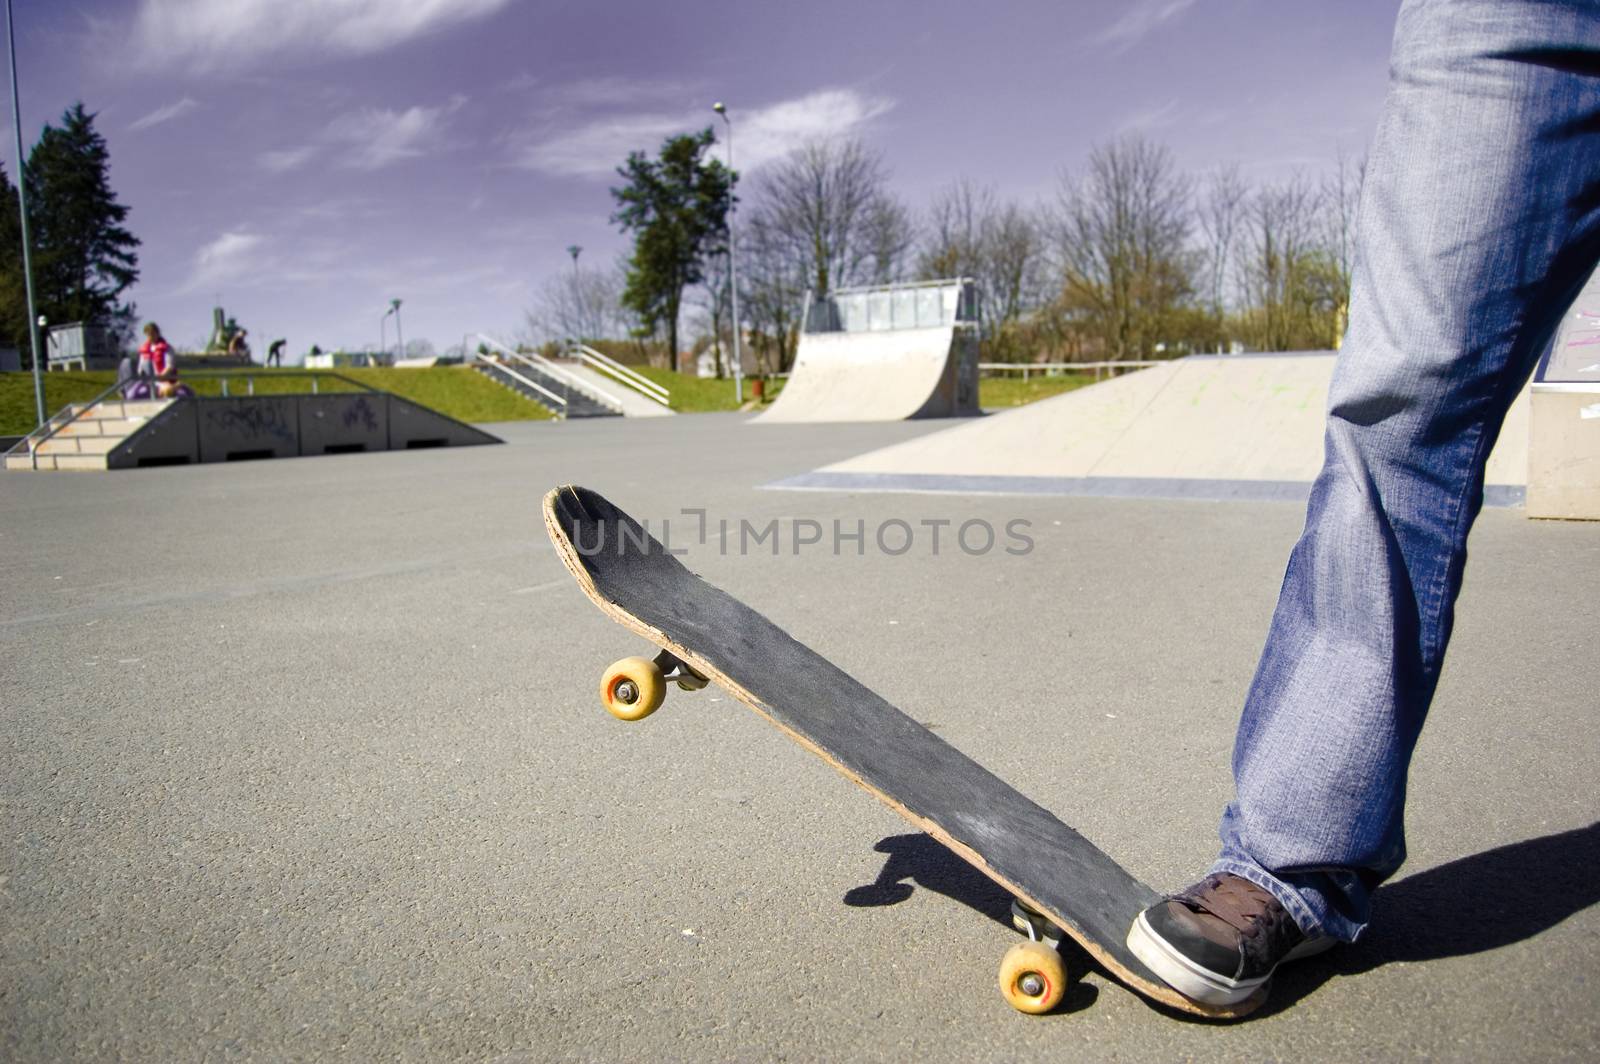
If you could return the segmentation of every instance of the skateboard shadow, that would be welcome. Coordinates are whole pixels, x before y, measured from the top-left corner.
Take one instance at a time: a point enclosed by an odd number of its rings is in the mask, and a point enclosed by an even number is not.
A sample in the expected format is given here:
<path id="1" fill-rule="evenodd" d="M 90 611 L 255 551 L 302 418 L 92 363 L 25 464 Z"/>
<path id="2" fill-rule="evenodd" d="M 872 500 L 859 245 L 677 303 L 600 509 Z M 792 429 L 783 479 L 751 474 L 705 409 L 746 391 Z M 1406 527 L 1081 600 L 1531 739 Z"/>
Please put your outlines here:
<path id="1" fill-rule="evenodd" d="M 1284 967 L 1275 977 L 1268 1001 L 1251 1018 L 1263 1018 L 1288 1009 L 1333 978 L 1358 975 L 1389 964 L 1426 962 L 1485 952 L 1528 940 L 1600 902 L 1600 878 L 1592 873 L 1600 864 L 1600 824 L 1502 846 L 1412 874 L 1379 889 L 1374 898 L 1372 921 L 1361 940 L 1313 959 Z M 1010 894 L 924 833 L 885 837 L 874 848 L 888 857 L 874 882 L 847 891 L 843 902 L 856 908 L 895 905 L 911 897 L 917 885 L 950 898 L 1010 929 Z M 1077 959 L 1068 968 L 1081 972 L 1087 968 L 1106 974 L 1089 955 L 1069 942 Z M 1066 1012 L 1089 1004 L 1077 997 L 1087 985 L 1075 979 L 1075 990 L 1061 1006 Z M 1152 1003 L 1151 1007 L 1182 1019 L 1198 1019 Z"/>
<path id="2" fill-rule="evenodd" d="M 1258 1015 L 1264 1016 L 1287 1008 L 1333 978 L 1361 974 L 1389 964 L 1425 962 L 1485 952 L 1528 940 L 1600 901 L 1600 879 L 1592 874 L 1600 864 L 1600 824 L 1502 846 L 1416 873 L 1380 888 L 1374 896 L 1372 921 L 1358 943 L 1339 947 L 1320 958 L 1285 967 L 1275 977 L 1271 997 Z"/>
<path id="3" fill-rule="evenodd" d="M 909 899 L 918 887 L 943 895 L 987 917 L 1017 936 L 1010 920 L 1012 895 L 927 834 L 912 833 L 884 838 L 873 849 L 888 856 L 874 882 L 848 890 L 842 899 L 847 906 L 862 908 L 891 906 Z M 1062 947 L 1069 971 L 1075 974 L 1065 997 L 1052 1014 L 1072 1013 L 1091 1006 L 1098 996 L 1097 986 L 1075 977 L 1090 969 L 1105 974 L 1088 953 L 1069 940 Z"/>
<path id="4" fill-rule="evenodd" d="M 914 894 L 916 886 L 948 897 L 1011 929 L 1010 894 L 930 836 L 921 832 L 884 838 L 874 846 L 874 851 L 888 855 L 874 882 L 849 890 L 842 899 L 847 906 L 862 908 L 891 906 L 905 901 Z"/>

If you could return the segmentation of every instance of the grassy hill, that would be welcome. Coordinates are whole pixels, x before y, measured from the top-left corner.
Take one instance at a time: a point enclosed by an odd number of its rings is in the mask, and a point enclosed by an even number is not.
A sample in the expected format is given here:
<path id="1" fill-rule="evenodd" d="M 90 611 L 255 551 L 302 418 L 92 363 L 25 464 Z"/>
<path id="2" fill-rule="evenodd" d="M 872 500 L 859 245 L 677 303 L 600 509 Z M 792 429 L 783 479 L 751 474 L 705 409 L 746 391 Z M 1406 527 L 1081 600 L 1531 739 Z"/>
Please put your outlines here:
<path id="1" fill-rule="evenodd" d="M 419 369 L 343 369 L 325 372 L 313 371 L 320 392 L 357 390 L 339 377 L 404 397 L 458 420 L 473 422 L 550 419 L 550 412 L 469 368 L 456 366 Z M 33 385 L 30 373 L 0 373 L 0 435 L 22 435 L 32 430 L 36 424 Z M 116 381 L 112 371 L 54 372 L 45 374 L 46 411 L 52 414 L 67 404 L 89 401 Z M 228 375 L 228 388 L 232 395 L 246 395 L 247 379 L 252 379 L 257 394 L 278 394 L 309 391 L 311 386 L 306 374 L 292 370 L 260 369 Z M 223 379 L 209 376 L 192 376 L 184 379 L 200 395 L 223 395 Z"/>
<path id="2" fill-rule="evenodd" d="M 320 392 L 354 390 L 347 380 L 392 393 L 462 421 L 479 422 L 550 419 L 553 415 L 538 405 L 464 366 L 417 369 L 367 368 L 314 371 Z M 706 379 L 653 367 L 637 366 L 639 373 L 669 390 L 672 409 L 685 413 L 737 410 L 732 379 Z M 984 378 L 980 383 L 980 404 L 986 409 L 1012 408 L 1094 382 L 1089 374 L 1034 376 L 1025 381 L 1012 377 Z M 36 425 L 32 377 L 27 373 L 0 373 L 0 435 L 23 435 Z M 111 371 L 46 373 L 46 410 L 52 414 L 68 403 L 88 402 L 116 380 Z M 311 386 L 305 371 L 258 369 L 229 374 L 228 387 L 232 395 L 245 395 L 249 378 L 260 395 L 308 391 Z M 184 378 L 200 395 L 223 395 L 223 379 L 210 376 L 192 376 Z M 781 378 L 765 382 L 768 402 L 782 389 Z M 745 401 L 751 398 L 751 381 L 745 381 Z"/>

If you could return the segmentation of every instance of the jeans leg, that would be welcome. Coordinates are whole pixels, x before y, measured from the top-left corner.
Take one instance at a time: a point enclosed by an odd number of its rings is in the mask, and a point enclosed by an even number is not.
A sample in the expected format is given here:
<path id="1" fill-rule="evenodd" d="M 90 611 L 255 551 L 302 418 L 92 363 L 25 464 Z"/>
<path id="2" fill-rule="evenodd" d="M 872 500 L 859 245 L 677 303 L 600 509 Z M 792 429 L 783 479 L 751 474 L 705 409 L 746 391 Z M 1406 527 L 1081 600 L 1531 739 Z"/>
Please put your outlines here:
<path id="1" fill-rule="evenodd" d="M 1399 14 L 1388 95 L 1371 151 L 1362 194 L 1349 329 L 1331 386 L 1324 466 L 1313 487 L 1305 530 L 1291 557 L 1263 656 L 1248 694 L 1234 752 L 1236 798 L 1221 819 L 1222 853 L 1214 869 L 1242 875 L 1274 892 L 1304 929 L 1353 941 L 1368 921 L 1370 894 L 1404 859 L 1403 809 L 1408 765 L 1437 682 L 1462 576 L 1467 534 L 1481 506 L 1485 464 L 1508 408 L 1600 254 L 1600 4 L 1578 0 L 1407 0 Z"/>

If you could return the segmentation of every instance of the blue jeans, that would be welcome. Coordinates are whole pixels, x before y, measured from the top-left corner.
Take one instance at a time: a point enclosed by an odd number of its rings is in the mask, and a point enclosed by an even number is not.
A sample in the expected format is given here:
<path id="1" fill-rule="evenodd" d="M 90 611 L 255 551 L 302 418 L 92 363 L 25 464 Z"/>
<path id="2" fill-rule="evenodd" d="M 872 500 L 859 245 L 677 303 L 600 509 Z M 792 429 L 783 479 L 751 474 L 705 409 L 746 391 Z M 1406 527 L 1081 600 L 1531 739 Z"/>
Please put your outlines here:
<path id="1" fill-rule="evenodd" d="M 1406 0 L 1398 17 L 1388 94 L 1369 157 L 1359 211 L 1349 327 L 1330 390 L 1324 466 L 1313 487 L 1304 531 L 1290 558 L 1270 633 L 1245 705 L 1233 758 L 1237 795 L 1221 821 L 1222 853 L 1213 871 L 1232 872 L 1271 890 L 1305 931 L 1353 942 L 1368 922 L 1371 894 L 1405 859 L 1403 812 L 1409 762 L 1437 683 L 1461 584 L 1468 531 L 1482 504 L 1485 464 L 1508 408 L 1600 255 L 1600 0 Z"/>

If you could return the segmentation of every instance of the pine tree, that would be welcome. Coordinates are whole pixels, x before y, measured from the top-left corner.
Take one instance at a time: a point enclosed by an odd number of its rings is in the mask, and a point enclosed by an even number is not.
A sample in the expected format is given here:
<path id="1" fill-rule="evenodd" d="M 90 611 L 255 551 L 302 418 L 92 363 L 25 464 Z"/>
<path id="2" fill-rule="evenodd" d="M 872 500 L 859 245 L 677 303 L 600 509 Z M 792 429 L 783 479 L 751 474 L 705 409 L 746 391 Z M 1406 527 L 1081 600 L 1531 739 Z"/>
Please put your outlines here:
<path id="1" fill-rule="evenodd" d="M 24 362 L 28 363 L 29 337 L 22 252 L 21 229 L 17 190 L 0 165 L 0 347 L 14 348 L 24 353 Z"/>
<path id="2" fill-rule="evenodd" d="M 109 180 L 109 155 L 104 138 L 94 129 L 94 118 L 80 101 L 64 113 L 59 128 L 47 125 L 30 154 L 25 174 L 34 251 L 34 278 L 38 312 L 54 323 L 99 322 L 126 330 L 131 327 L 135 308 L 119 298 L 139 278 L 136 250 L 141 242 L 123 226 L 130 210 L 118 202 Z"/>
<path id="3" fill-rule="evenodd" d="M 716 138 L 709 127 L 698 134 L 671 137 L 664 143 L 659 160 L 651 160 L 641 152 L 633 152 L 618 172 L 626 184 L 610 190 L 619 208 L 612 221 L 635 236 L 635 248 L 629 261 L 622 303 L 636 313 L 652 334 L 665 325 L 669 345 L 670 368 L 678 369 L 678 320 L 684 288 L 703 280 L 705 261 L 723 250 L 727 234 L 727 215 L 733 201 L 734 175 L 718 161 L 702 159 Z"/>

